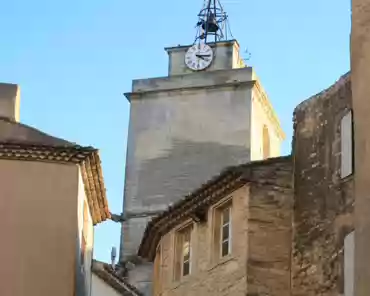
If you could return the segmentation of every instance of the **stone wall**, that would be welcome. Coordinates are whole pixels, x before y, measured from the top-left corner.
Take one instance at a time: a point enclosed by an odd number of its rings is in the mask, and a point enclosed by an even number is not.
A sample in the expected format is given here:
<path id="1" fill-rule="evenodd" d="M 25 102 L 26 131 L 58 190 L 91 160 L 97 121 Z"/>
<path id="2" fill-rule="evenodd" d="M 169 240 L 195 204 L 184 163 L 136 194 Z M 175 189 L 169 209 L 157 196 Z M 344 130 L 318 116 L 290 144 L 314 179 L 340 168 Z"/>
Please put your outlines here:
<path id="1" fill-rule="evenodd" d="M 297 106 L 294 113 L 294 130 L 293 149 L 295 198 L 294 211 L 294 230 L 292 268 L 292 293 L 296 296 L 326 295 L 324 296 L 343 294 L 343 250 L 344 238 L 353 228 L 353 186 L 352 175 L 342 180 L 340 176 L 341 154 L 340 148 L 341 144 L 340 133 L 341 119 L 346 112 L 351 109 L 351 86 L 350 77 L 347 73 L 333 86 Z"/>
<path id="2" fill-rule="evenodd" d="M 272 161 L 270 160 L 243 166 L 246 185 L 233 192 L 209 208 L 207 222 L 202 223 L 185 222 L 163 236 L 160 244 L 161 256 L 159 261 L 161 272 L 157 279 L 162 285 L 158 295 L 175 296 L 197 295 L 222 296 L 232 295 L 237 296 L 259 296 L 263 295 L 276 296 L 290 296 L 290 271 L 291 253 L 293 193 L 292 186 L 292 163 L 290 157 L 284 157 Z M 220 259 L 215 255 L 213 246 L 214 216 L 215 208 L 232 198 L 232 253 Z M 192 265 L 191 274 L 178 280 L 174 279 L 174 268 L 175 257 L 174 246 L 176 231 L 188 223 L 192 223 L 193 227 L 192 236 Z"/>
<path id="3" fill-rule="evenodd" d="M 160 295 L 169 296 L 204 295 L 224 296 L 228 295 L 243 296 L 245 295 L 247 281 L 246 276 L 247 248 L 246 249 L 247 235 L 247 222 L 248 212 L 247 208 L 249 193 L 249 186 L 244 186 L 225 198 L 221 203 L 225 200 L 232 197 L 233 206 L 232 225 L 232 254 L 216 261 L 212 259 L 213 244 L 212 225 L 214 207 L 211 207 L 208 212 L 208 221 L 205 223 L 193 223 L 192 240 L 192 261 L 191 274 L 178 280 L 174 280 L 174 245 L 176 229 L 167 234 L 163 237 L 161 242 L 162 258 L 161 262 L 162 270 L 161 276 L 163 289 Z"/>
<path id="4" fill-rule="evenodd" d="M 292 167 L 290 158 L 287 158 L 285 162 L 280 162 L 277 168 L 273 166 L 261 167 L 259 173 L 257 168 L 254 173 L 259 175 L 259 182 L 251 184 L 249 203 L 248 236 L 247 292 L 246 296 L 260 296 L 264 295 L 275 296 L 290 296 L 290 280 L 292 225 L 293 212 Z"/>
<path id="5" fill-rule="evenodd" d="M 355 156 L 356 175 L 355 176 L 355 194 L 356 198 L 355 211 L 355 226 L 356 230 L 355 237 L 355 296 L 366 296 L 370 295 L 370 259 L 369 255 L 370 235 L 370 218 L 369 211 L 370 207 L 369 188 L 370 152 L 369 154 L 370 140 L 369 134 L 370 118 L 370 106 L 369 101 L 370 85 L 369 81 L 370 73 L 370 36 L 369 32 L 370 26 L 370 0 L 351 0 L 352 15 L 351 38 L 351 68 L 354 120 Z"/>

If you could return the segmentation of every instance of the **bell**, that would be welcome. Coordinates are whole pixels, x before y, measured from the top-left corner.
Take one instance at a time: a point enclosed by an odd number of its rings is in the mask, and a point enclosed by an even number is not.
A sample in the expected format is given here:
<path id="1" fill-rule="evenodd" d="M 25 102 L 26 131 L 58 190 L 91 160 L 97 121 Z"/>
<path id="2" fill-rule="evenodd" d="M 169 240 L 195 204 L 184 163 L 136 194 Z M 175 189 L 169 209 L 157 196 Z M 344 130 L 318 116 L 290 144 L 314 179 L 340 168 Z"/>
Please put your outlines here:
<path id="1" fill-rule="evenodd" d="M 206 32 L 210 32 L 215 33 L 219 30 L 219 27 L 216 20 L 215 16 L 211 11 L 208 17 L 207 22 L 203 22 L 202 27 Z"/>

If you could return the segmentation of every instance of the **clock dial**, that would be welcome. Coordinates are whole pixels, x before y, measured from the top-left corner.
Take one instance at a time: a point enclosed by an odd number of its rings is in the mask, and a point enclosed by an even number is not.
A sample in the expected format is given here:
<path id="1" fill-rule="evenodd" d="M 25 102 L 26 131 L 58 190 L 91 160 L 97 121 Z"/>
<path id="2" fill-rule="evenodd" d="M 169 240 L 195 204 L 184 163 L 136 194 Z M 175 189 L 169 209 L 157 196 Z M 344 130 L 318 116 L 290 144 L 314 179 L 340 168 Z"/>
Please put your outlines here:
<path id="1" fill-rule="evenodd" d="M 203 70 L 210 66 L 212 62 L 213 58 L 213 53 L 212 49 L 209 45 L 205 44 L 196 44 L 191 47 L 188 50 L 185 55 L 185 62 L 186 66 L 192 70 L 197 71 Z"/>

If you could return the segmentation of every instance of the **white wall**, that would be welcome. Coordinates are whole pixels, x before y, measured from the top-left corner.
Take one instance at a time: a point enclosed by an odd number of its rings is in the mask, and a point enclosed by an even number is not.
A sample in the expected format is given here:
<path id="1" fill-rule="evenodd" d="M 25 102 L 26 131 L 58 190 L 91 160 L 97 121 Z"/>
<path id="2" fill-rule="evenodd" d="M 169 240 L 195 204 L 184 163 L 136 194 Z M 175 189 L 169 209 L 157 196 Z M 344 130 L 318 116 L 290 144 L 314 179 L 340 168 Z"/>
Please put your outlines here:
<path id="1" fill-rule="evenodd" d="M 122 295 L 120 294 L 105 282 L 99 278 L 99 277 L 94 274 L 92 274 L 92 287 L 91 296 L 118 296 Z"/>

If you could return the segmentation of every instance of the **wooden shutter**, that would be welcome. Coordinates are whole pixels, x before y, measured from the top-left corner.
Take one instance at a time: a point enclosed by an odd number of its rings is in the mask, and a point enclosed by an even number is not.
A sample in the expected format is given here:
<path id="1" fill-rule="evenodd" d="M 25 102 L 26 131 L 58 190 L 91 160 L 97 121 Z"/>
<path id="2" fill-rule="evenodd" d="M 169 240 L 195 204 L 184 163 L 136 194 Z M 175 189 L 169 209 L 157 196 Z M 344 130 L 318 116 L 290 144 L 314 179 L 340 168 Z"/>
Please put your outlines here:
<path id="1" fill-rule="evenodd" d="M 353 141 L 352 118 L 352 111 L 350 111 L 342 117 L 341 122 L 341 178 L 345 178 L 353 173 Z"/>

